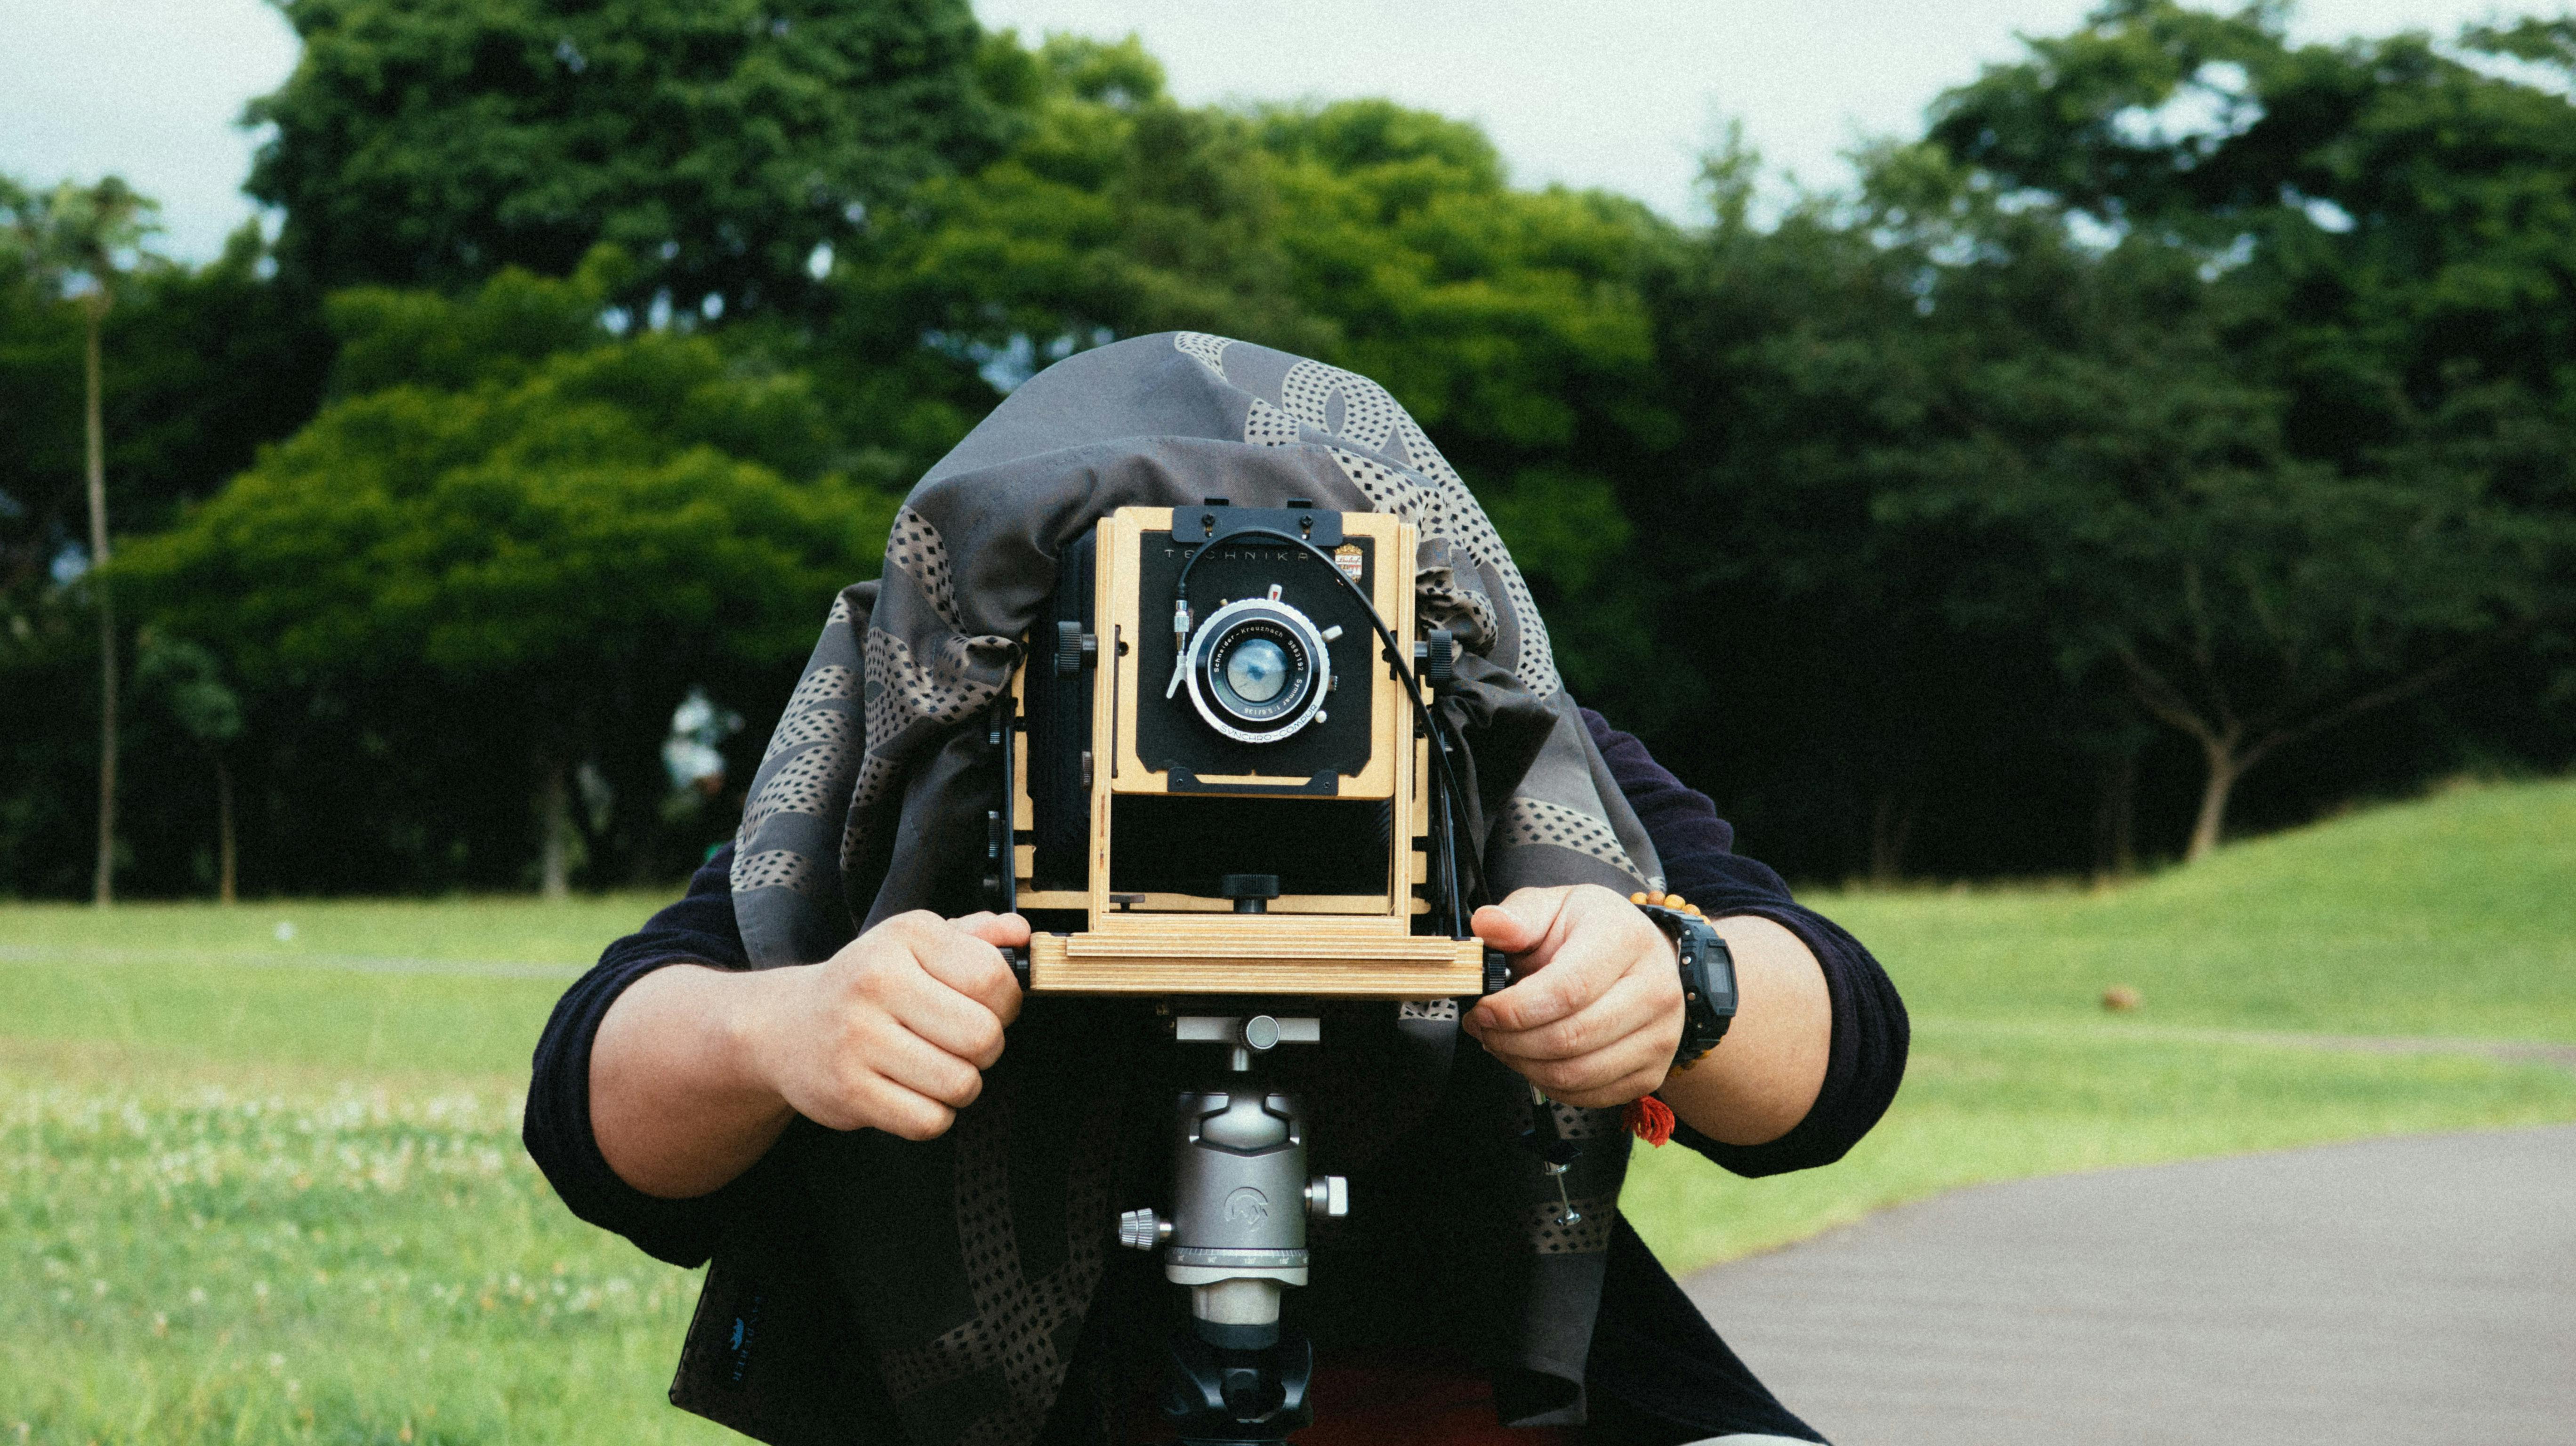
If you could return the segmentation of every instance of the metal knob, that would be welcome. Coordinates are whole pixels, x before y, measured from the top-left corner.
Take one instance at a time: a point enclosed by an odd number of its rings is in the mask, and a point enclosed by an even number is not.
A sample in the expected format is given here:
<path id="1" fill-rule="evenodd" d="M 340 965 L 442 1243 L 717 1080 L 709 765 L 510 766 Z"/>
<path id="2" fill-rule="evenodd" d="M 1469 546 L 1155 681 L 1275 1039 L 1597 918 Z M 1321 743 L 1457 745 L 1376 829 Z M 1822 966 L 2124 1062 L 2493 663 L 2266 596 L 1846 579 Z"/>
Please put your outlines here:
<path id="1" fill-rule="evenodd" d="M 1348 1184 L 1346 1177 L 1328 1175 L 1312 1178 L 1305 1192 L 1308 1211 L 1313 1219 L 1336 1219 L 1346 1217 L 1349 1211 Z"/>
<path id="2" fill-rule="evenodd" d="M 1123 1212 L 1119 1218 L 1118 1229 L 1119 1244 L 1127 1248 L 1150 1252 L 1170 1237 L 1173 1231 L 1172 1221 L 1160 1219 L 1155 1211 L 1150 1208 Z"/>

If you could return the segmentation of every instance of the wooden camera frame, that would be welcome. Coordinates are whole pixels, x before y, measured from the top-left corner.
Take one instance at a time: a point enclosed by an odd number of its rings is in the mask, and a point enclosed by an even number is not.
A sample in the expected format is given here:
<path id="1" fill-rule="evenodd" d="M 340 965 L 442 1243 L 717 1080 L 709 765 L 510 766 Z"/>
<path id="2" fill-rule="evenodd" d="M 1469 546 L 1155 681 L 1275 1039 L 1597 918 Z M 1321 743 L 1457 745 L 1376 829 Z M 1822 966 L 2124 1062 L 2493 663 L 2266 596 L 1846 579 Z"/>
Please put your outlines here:
<path id="1" fill-rule="evenodd" d="M 1414 1000 L 1477 995 L 1485 983 L 1481 943 L 1415 931 L 1432 913 L 1430 744 L 1418 734 L 1414 708 L 1371 627 L 1350 628 L 1330 649 L 1330 699 L 1345 760 L 1357 747 L 1356 709 L 1366 702 L 1365 764 L 1314 772 L 1195 772 L 1170 760 L 1171 746 L 1139 743 L 1148 710 L 1163 710 L 1153 726 L 1169 737 L 1191 702 L 1168 697 L 1163 677 L 1142 677 L 1156 652 L 1182 660 L 1170 618 L 1172 592 L 1146 597 L 1149 580 L 1203 549 L 1235 548 L 1228 558 L 1275 557 L 1301 585 L 1322 569 L 1311 554 L 1263 538 L 1263 526 L 1319 542 L 1344 575 L 1360 581 L 1391 636 L 1409 650 L 1413 643 L 1415 528 L 1390 514 L 1304 509 L 1228 509 L 1216 503 L 1200 509 L 1122 507 L 1098 522 L 1091 541 L 1087 617 L 1079 622 L 1041 620 L 1013 680 L 1002 738 L 1009 785 L 995 823 L 995 853 L 1008 852 L 1010 867 L 995 872 L 1004 903 L 1032 916 L 1028 983 L 1033 992 L 1170 996 L 1265 995 Z M 1318 819 L 1317 803 L 1374 804 L 1387 851 L 1383 888 L 1366 893 L 1281 893 L 1260 912 L 1239 912 L 1237 900 L 1194 890 L 1118 889 L 1122 819 L 1143 817 L 1135 800 L 1161 799 L 1141 807 L 1171 818 L 1197 801 L 1256 800 L 1268 819 Z M 1031 672 L 1048 670 L 1043 686 L 1077 690 L 1048 705 L 1071 717 L 1087 685 L 1088 746 L 1080 753 L 1080 787 L 1050 785 L 1056 809 L 1087 805 L 1087 849 L 1078 868 L 1040 879 L 1029 749 L 1010 745 L 1031 735 Z M 1068 567 L 1062 597 L 1080 597 L 1082 571 Z M 1131 851 L 1147 848 L 1142 829 L 1129 824 Z M 1268 760 L 1269 754 L 1237 748 L 1224 756 Z M 1069 757 L 1050 756 L 1049 768 L 1074 768 Z"/>

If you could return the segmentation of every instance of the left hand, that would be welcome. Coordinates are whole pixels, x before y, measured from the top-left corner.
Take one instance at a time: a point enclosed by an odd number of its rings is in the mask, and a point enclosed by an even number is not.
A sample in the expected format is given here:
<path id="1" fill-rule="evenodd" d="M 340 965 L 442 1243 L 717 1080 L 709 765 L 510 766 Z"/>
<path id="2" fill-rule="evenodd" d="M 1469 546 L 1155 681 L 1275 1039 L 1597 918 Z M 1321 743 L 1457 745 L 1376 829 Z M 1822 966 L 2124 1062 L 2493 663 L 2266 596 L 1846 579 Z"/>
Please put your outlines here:
<path id="1" fill-rule="evenodd" d="M 1674 948 L 1668 937 L 1627 898 L 1597 885 L 1518 889 L 1499 905 L 1479 908 L 1470 925 L 1488 946 L 1514 956 L 1515 984 L 1479 1002 L 1464 1018 L 1462 1027 L 1488 1051 L 1555 1100 L 1592 1109 L 1626 1104 L 1662 1086 L 1682 1035 L 1686 1015 Z"/>

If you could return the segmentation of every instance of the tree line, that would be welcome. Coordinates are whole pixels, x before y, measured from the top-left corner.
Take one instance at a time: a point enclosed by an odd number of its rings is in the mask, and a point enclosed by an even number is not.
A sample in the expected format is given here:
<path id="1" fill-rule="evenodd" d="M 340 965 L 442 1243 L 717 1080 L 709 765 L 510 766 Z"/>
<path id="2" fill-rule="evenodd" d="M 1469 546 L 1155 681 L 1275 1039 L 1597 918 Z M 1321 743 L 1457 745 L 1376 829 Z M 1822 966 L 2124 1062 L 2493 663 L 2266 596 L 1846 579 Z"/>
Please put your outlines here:
<path id="1" fill-rule="evenodd" d="M 112 186 L 0 187 L 0 777 L 0 893 L 41 896 L 596 886 L 668 879 L 729 831 L 750 769 L 835 588 L 872 572 L 900 490 L 1028 373 L 1073 350 L 1172 327 L 1237 335 L 1353 367 L 1393 389 L 1471 480 L 1531 579 L 1572 687 L 1722 803 L 1752 851 L 1798 876 L 1886 878 L 2125 870 L 2462 769 L 2562 769 L 2570 761 L 2576 588 L 2576 24 L 2543 20 L 2297 46 L 2274 5 L 2229 14 L 2122 0 L 1942 95 L 1919 134 L 1873 143 L 1848 190 L 1784 193 L 1737 142 L 1705 159 L 1703 216 L 1682 222 L 1602 191 L 1517 189 L 1475 126 L 1385 102 L 1184 107 L 1139 44 L 982 32 L 959 0 L 452 0 L 402 7 L 287 0 L 303 59 L 248 116 L 273 128 L 247 186 L 284 219 L 196 268 L 151 259 L 147 204 Z"/>

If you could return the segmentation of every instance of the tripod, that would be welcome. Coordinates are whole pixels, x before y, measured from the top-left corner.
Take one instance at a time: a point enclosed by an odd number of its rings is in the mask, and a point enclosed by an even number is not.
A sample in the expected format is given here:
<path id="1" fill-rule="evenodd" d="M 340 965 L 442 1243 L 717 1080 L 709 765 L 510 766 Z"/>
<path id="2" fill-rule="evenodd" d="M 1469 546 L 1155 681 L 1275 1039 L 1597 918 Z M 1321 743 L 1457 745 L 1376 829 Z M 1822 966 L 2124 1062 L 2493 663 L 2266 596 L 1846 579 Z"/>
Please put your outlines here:
<path id="1" fill-rule="evenodd" d="M 1190 1290 L 1191 1323 L 1168 1337 L 1161 1408 L 1187 1446 L 1277 1442 L 1314 1419 L 1307 1393 L 1313 1370 L 1312 1343 L 1279 1320 L 1283 1288 L 1308 1283 L 1307 1220 L 1347 1214 L 1347 1182 L 1340 1176 L 1305 1176 L 1305 1123 L 1296 1098 L 1264 1087 L 1255 1064 L 1279 1044 L 1319 1041 L 1319 1019 L 1256 1014 L 1247 1016 L 1184 1015 L 1175 1020 L 1176 1040 L 1225 1046 L 1228 1070 L 1206 1088 L 1182 1090 L 1176 1100 L 1173 1209 L 1168 1219 L 1151 1209 L 1128 1211 L 1119 1220 L 1120 1243 L 1141 1250 L 1165 1249 L 1165 1278 Z"/>

